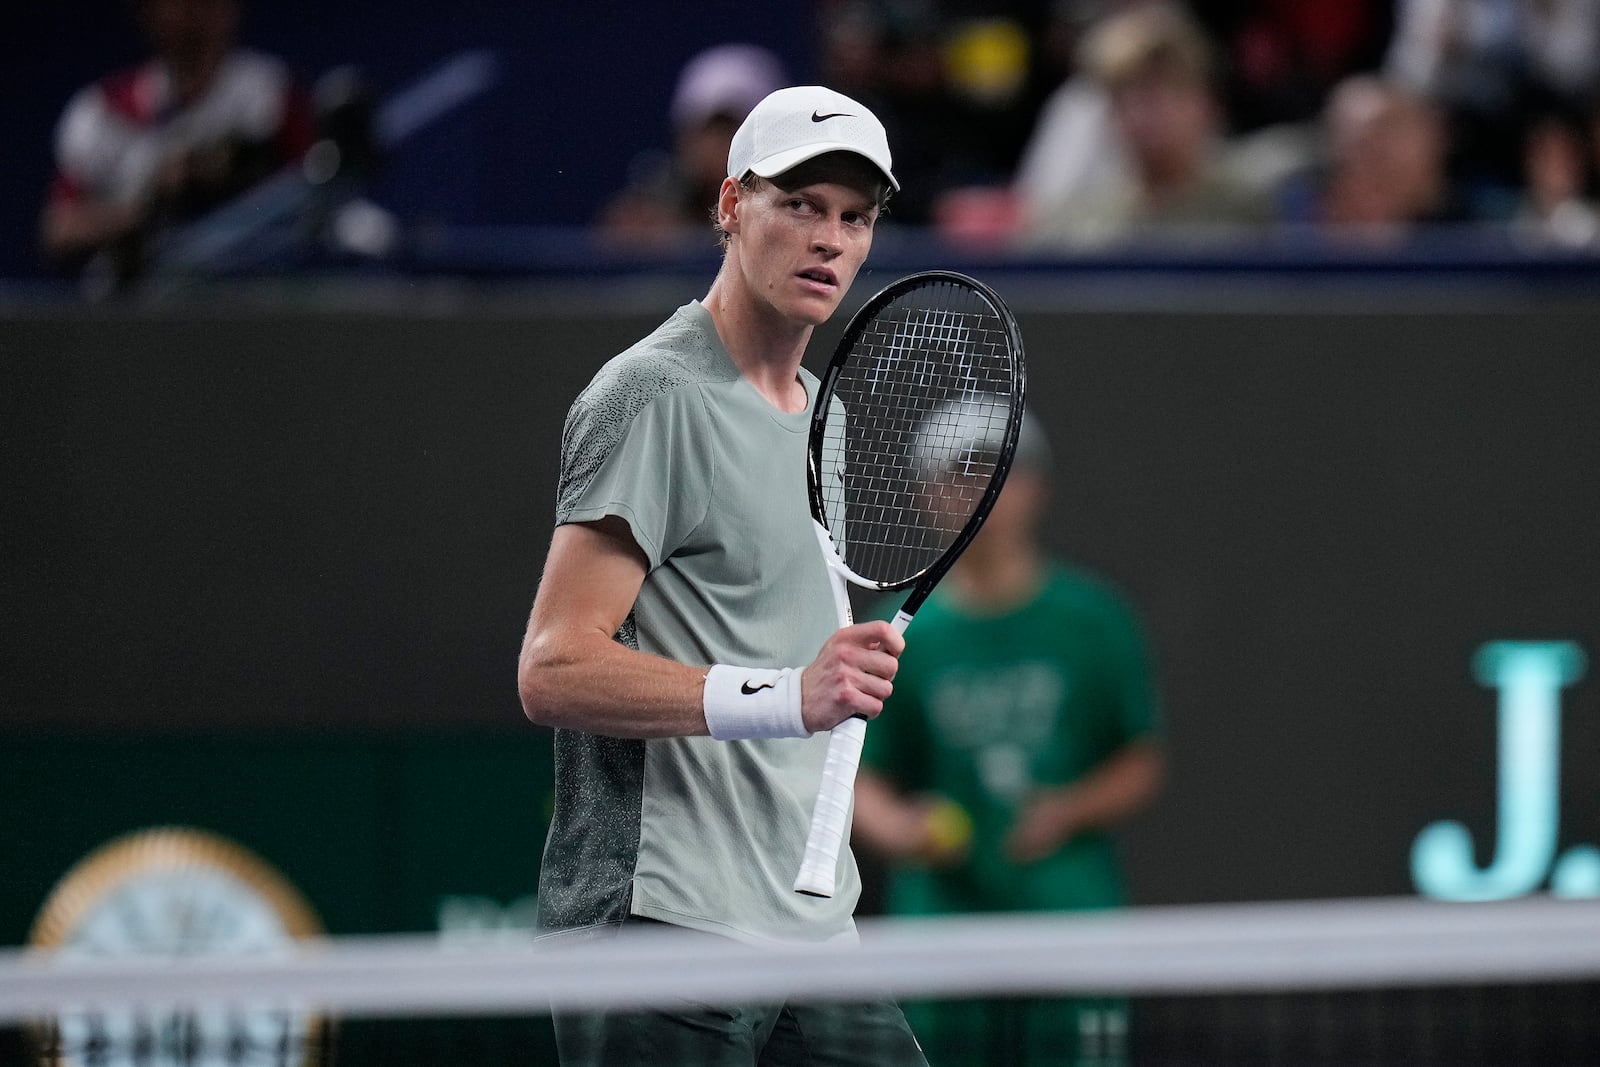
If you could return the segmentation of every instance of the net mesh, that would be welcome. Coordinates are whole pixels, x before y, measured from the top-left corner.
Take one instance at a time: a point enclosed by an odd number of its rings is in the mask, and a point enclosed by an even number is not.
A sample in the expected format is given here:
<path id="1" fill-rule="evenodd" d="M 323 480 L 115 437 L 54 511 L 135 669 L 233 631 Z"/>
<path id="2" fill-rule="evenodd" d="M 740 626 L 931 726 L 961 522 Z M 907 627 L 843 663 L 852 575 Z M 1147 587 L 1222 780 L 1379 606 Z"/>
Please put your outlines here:
<path id="1" fill-rule="evenodd" d="M 935 1067 L 1019 1065 L 1484 1065 L 1566 1067 L 1600 1064 L 1600 902 L 1539 899 L 1508 904 L 1447 905 L 1394 901 L 1141 910 L 1108 915 L 863 921 L 861 948 L 753 949 L 710 936 L 667 929 L 558 948 L 515 937 L 465 942 L 423 938 L 329 940 L 277 955 L 180 959 L 60 959 L 13 953 L 0 963 L 0 1062 L 94 1065 L 556 1063 L 555 1020 L 635 1019 L 650 1036 L 654 1064 L 703 1064 L 706 1050 L 660 1026 L 655 1009 L 708 1003 L 748 1021 L 779 1016 L 765 1007 L 782 1002 L 810 1041 L 840 1044 L 860 1063 L 892 1063 L 893 1034 L 874 1023 L 869 1007 L 890 995 L 900 1003 Z M 783 1041 L 786 1023 L 776 1022 L 767 1052 Z"/>
<path id="2" fill-rule="evenodd" d="M 880 308 L 854 339 L 847 359 L 832 369 L 833 398 L 816 462 L 817 484 L 830 529 L 845 564 L 859 577 L 887 585 L 902 584 L 928 568 L 954 543 L 994 479 L 1020 381 L 1013 332 L 986 295 L 958 282 L 939 280 L 902 292 Z"/>

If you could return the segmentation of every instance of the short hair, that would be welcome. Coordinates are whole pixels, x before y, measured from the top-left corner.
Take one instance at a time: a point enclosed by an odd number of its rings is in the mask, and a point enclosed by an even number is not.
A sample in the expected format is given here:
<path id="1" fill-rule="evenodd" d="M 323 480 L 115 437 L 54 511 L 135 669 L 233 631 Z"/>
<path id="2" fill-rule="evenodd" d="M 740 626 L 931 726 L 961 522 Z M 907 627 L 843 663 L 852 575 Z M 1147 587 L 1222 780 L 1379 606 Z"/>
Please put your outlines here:
<path id="1" fill-rule="evenodd" d="M 720 222 L 720 195 L 719 201 L 711 206 L 710 214 L 718 246 L 725 252 L 732 236 L 723 228 Z M 746 193 L 753 192 L 762 187 L 769 184 L 768 180 L 760 177 L 752 172 L 746 174 L 738 179 L 741 189 Z"/>
<path id="2" fill-rule="evenodd" d="M 1213 47 L 1204 30 L 1182 9 L 1166 2 L 1142 5 L 1107 18 L 1089 32 L 1083 43 L 1082 64 L 1091 74 L 1111 91 L 1122 89 L 1144 75 L 1158 72 L 1175 74 L 1187 80 L 1209 87 L 1213 85 L 1216 73 Z"/>

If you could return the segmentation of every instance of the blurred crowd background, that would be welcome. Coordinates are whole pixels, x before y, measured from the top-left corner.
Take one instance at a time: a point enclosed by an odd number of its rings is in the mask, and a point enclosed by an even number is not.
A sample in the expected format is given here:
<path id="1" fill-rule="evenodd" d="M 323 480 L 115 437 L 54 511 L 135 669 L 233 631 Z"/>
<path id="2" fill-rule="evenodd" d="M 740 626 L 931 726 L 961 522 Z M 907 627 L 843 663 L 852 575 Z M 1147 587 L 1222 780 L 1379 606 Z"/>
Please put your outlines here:
<path id="1" fill-rule="evenodd" d="M 1600 233 L 1600 3 L 1595 0 L 820 0 L 800 5 L 478 5 L 458 11 L 240 0 L 110 0 L 14 13 L 26 26 L 9 40 L 14 164 L 4 174 L 0 277 L 93 280 L 101 292 L 163 269 L 222 273 L 332 265 L 477 271 L 522 269 L 550 254 L 552 227 L 583 246 L 645 259 L 714 249 L 707 217 L 731 132 L 752 102 L 777 85 L 821 81 L 871 104 L 888 124 L 903 185 L 887 224 L 964 251 L 1058 258 L 1125 247 L 1293 241 L 1377 249 L 1439 237 L 1500 242 L 1541 254 L 1595 249 Z"/>

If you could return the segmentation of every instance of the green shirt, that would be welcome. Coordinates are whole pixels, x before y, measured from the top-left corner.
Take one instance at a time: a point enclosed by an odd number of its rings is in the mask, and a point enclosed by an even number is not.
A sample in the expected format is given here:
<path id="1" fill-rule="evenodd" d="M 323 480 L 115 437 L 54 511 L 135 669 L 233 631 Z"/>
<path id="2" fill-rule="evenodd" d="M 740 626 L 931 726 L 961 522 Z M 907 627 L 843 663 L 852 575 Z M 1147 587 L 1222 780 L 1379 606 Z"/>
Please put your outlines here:
<path id="1" fill-rule="evenodd" d="M 573 404 L 564 428 L 557 523 L 623 518 L 648 560 L 648 573 L 618 640 L 641 651 L 693 665 L 720 663 L 772 668 L 807 665 L 838 625 L 826 570 L 813 532 L 806 494 L 806 446 L 810 414 L 779 412 L 740 374 L 721 344 L 707 309 L 697 302 L 682 307 L 651 335 L 605 365 Z M 855 936 L 852 915 L 860 887 L 852 856 L 841 856 L 837 895 L 824 900 L 793 893 L 828 741 L 826 733 L 807 739 L 719 741 L 704 737 L 636 741 L 561 729 L 556 733 L 556 801 L 540 879 L 540 925 L 546 929 L 579 929 L 617 922 L 631 914 L 753 941 L 814 940 Z M 800 377 L 814 402 L 819 383 L 804 370 Z"/>
<path id="2" fill-rule="evenodd" d="M 974 821 L 971 854 L 960 866 L 935 870 L 911 867 L 895 871 L 889 894 L 890 910 L 913 913 L 1068 909 L 1113 906 L 1124 898 L 1110 836 L 1100 832 L 1083 833 L 1038 862 L 1017 866 L 1005 857 L 1002 844 L 1021 806 L 1035 789 L 1071 783 L 1129 742 L 1155 732 L 1158 718 L 1144 643 L 1134 614 L 1109 586 L 1076 570 L 1054 564 L 1036 596 L 1016 609 L 994 617 L 968 614 L 937 589 L 911 623 L 893 694 L 882 715 L 867 730 L 863 761 L 913 793 L 940 793 L 964 807 Z"/>

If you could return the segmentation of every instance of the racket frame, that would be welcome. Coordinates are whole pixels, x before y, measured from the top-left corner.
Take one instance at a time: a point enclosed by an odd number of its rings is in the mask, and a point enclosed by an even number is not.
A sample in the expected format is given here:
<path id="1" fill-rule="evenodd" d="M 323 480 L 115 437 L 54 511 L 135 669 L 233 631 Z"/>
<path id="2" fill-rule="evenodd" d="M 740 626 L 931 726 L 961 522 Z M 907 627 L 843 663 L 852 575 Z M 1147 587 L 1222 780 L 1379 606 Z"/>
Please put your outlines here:
<path id="1" fill-rule="evenodd" d="M 1026 370 L 1020 329 L 1008 307 L 991 287 L 969 276 L 949 270 L 930 270 L 903 277 L 876 293 L 852 316 L 823 375 L 814 406 L 808 444 L 808 498 L 842 629 L 853 620 L 846 583 L 881 592 L 913 587 L 891 623 L 902 634 L 921 605 L 981 529 L 1008 477 L 1021 431 L 1026 391 Z M 891 581 L 875 580 L 856 573 L 844 561 L 828 527 L 826 503 L 822 492 L 824 443 L 834 391 L 858 339 L 882 309 L 910 291 L 943 282 L 969 288 L 990 305 L 1005 328 L 1014 383 L 1005 431 L 990 482 L 959 533 L 938 557 L 917 572 Z M 832 897 L 835 889 L 837 862 L 848 831 L 855 777 L 865 736 L 866 720 L 854 716 L 833 728 L 805 852 L 793 891 L 809 896 Z"/>

